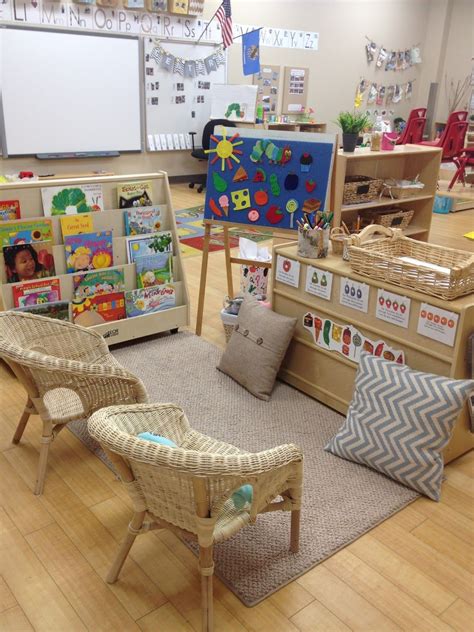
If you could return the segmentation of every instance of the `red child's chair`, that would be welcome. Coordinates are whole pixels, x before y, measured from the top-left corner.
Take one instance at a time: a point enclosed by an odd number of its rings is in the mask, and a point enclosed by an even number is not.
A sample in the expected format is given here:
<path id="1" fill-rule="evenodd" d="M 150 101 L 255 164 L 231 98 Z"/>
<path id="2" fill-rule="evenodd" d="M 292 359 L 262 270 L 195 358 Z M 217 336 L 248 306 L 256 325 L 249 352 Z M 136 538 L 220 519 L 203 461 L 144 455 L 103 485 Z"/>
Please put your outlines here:
<path id="1" fill-rule="evenodd" d="M 451 124 L 466 121 L 468 116 L 468 111 L 455 111 L 457 112 L 452 112 L 449 116 L 445 127 L 439 138 L 432 141 L 425 141 L 418 143 L 424 145 L 438 147 L 444 146 L 445 138 L 451 125 Z"/>
<path id="2" fill-rule="evenodd" d="M 463 148 L 457 156 L 453 156 L 453 162 L 458 167 L 448 187 L 448 190 L 451 190 L 455 183 L 459 180 L 465 185 L 466 168 L 470 167 L 474 168 L 474 147 L 469 148 Z"/>
<path id="3" fill-rule="evenodd" d="M 465 120 L 452 123 L 448 127 L 444 136 L 444 140 L 442 145 L 440 145 L 443 151 L 442 155 L 441 162 L 455 162 L 455 158 L 459 156 L 464 147 L 465 138 L 468 126 L 468 122 Z"/>
<path id="4" fill-rule="evenodd" d="M 415 134 L 410 130 L 410 138 L 420 139 L 418 140 L 407 140 L 407 134 L 409 131 L 411 122 L 416 119 L 424 119 L 426 124 L 426 114 L 427 108 L 415 108 L 410 111 L 405 127 L 403 130 L 396 143 L 396 145 L 411 143 L 417 143 L 422 141 L 424 128 L 424 123 L 421 132 L 421 136 L 419 131 Z M 421 123 L 417 123 L 412 129 L 419 130 Z"/>
<path id="5" fill-rule="evenodd" d="M 423 134 L 426 123 L 426 118 L 420 117 L 409 119 L 396 144 L 398 145 L 411 144 L 420 144 L 423 138 Z"/>

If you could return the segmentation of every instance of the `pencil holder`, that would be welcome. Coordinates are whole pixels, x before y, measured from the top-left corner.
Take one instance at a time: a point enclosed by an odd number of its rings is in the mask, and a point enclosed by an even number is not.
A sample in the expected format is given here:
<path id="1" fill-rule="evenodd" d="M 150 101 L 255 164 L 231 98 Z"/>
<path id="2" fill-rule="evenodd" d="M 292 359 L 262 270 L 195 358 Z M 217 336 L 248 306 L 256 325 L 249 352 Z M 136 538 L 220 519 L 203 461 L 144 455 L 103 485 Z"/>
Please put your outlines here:
<path id="1" fill-rule="evenodd" d="M 298 230 L 298 255 L 307 258 L 323 258 L 327 256 L 329 243 L 329 228 L 320 230 L 314 229 L 307 230 L 301 229 Z"/>

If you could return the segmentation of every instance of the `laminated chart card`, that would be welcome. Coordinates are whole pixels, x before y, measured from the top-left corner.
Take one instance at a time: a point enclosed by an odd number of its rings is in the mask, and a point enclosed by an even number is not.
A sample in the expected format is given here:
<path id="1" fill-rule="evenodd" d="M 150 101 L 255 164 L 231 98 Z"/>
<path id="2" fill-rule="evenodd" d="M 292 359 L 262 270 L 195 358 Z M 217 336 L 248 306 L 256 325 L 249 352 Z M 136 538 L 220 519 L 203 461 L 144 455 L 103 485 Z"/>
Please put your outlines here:
<path id="1" fill-rule="evenodd" d="M 423 302 L 420 307 L 417 330 L 417 333 L 447 345 L 454 346 L 457 326 L 459 317 L 456 313 L 445 310 Z"/>

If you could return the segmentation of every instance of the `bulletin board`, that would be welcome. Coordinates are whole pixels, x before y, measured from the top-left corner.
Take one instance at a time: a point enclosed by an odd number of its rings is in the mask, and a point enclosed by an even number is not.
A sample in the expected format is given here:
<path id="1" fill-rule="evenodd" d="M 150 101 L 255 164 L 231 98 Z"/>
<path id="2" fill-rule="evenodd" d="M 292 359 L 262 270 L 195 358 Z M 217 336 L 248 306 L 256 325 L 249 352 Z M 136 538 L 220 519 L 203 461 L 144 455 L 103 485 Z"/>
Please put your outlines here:
<path id="1" fill-rule="evenodd" d="M 213 88 L 212 93 L 211 118 L 223 118 L 230 120 L 255 123 L 256 113 L 257 86 L 251 85 L 229 84 L 222 85 L 216 84 Z"/>
<path id="2" fill-rule="evenodd" d="M 282 94 L 283 94 L 282 113 L 287 114 L 294 114 L 303 111 L 307 104 L 309 80 L 309 68 L 293 66 L 285 66 L 284 71 L 284 78 Z"/>
<path id="3" fill-rule="evenodd" d="M 222 128 L 221 134 L 211 136 L 204 218 L 208 220 L 284 230 L 297 230 L 297 220 L 302 219 L 303 214 L 327 209 L 332 170 L 335 152 L 336 136 L 332 134 L 322 134 L 239 128 Z"/>
<path id="4" fill-rule="evenodd" d="M 147 146 L 149 151 L 159 151 L 191 148 L 191 138 L 188 132 L 196 132 L 196 145 L 200 146 L 203 129 L 211 115 L 211 94 L 214 84 L 226 83 L 226 63 L 219 66 L 212 72 L 189 77 L 166 70 L 151 56 L 157 41 L 147 36 L 144 40 L 144 69 Z M 161 44 L 166 51 L 178 58 L 195 60 L 204 59 L 217 51 L 216 45 L 162 41 Z"/>
<path id="5" fill-rule="evenodd" d="M 253 75 L 253 82 L 257 87 L 257 103 L 263 105 L 263 110 L 266 116 L 277 114 L 279 110 L 280 86 L 280 67 L 274 65 L 262 64 L 259 74 Z"/>

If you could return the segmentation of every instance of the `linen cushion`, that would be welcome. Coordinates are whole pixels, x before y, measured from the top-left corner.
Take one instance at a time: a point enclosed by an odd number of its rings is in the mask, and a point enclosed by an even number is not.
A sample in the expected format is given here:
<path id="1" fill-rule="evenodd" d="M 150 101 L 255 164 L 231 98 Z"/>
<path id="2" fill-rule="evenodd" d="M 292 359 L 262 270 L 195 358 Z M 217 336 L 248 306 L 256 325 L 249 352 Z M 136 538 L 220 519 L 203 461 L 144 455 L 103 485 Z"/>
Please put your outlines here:
<path id="1" fill-rule="evenodd" d="M 280 366 L 291 339 L 297 319 L 284 316 L 276 313 L 262 306 L 253 298 L 246 298 L 241 306 L 236 325 L 219 364 L 218 369 L 227 374 L 258 398 L 268 401 Z"/>
<path id="2" fill-rule="evenodd" d="M 455 380 L 441 376 L 419 372 L 399 364 L 362 352 L 356 378 L 354 395 L 348 410 L 346 421 L 336 435 L 330 441 L 324 449 L 337 456 L 366 465 L 435 500 L 439 501 L 443 474 L 443 461 L 441 453 L 449 440 L 457 418 L 468 395 L 474 388 L 474 380 Z"/>

